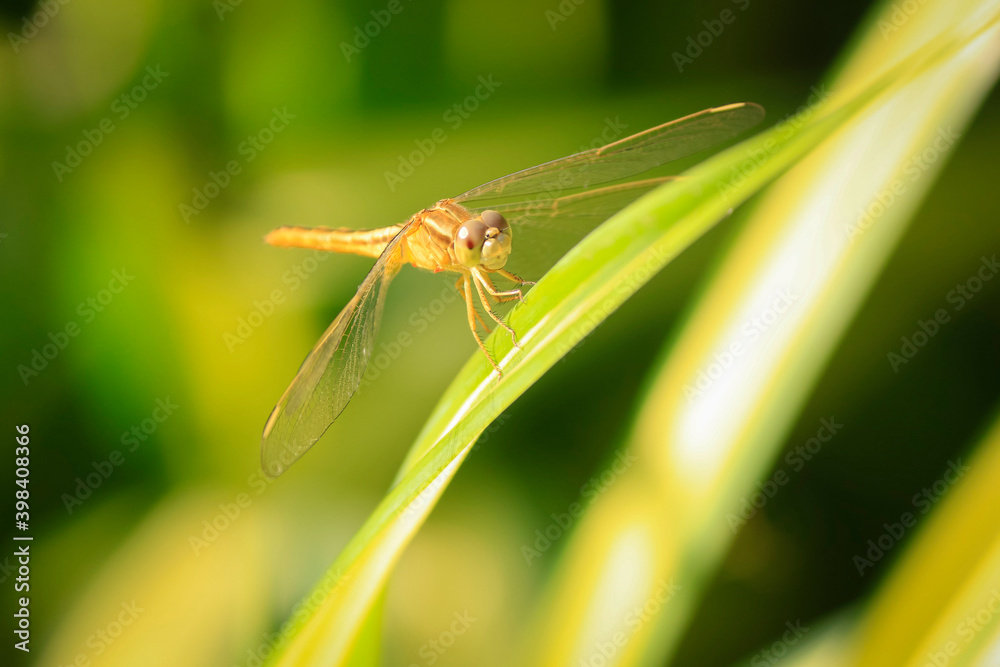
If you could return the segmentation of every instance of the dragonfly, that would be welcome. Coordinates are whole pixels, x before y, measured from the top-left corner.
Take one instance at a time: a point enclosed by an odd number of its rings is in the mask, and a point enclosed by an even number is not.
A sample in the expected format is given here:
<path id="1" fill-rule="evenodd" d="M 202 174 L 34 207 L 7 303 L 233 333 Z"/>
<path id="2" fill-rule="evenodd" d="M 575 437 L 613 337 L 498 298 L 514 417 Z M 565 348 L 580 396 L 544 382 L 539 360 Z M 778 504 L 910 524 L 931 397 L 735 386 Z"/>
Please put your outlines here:
<path id="1" fill-rule="evenodd" d="M 519 346 L 517 335 L 497 310 L 500 304 L 521 299 L 534 283 L 521 276 L 538 277 L 595 227 L 638 198 L 678 176 L 637 179 L 639 175 L 737 136 L 764 119 L 764 109 L 750 102 L 711 108 L 646 130 L 617 141 L 512 173 L 438 202 L 398 224 L 374 229 L 279 227 L 264 238 L 272 246 L 306 248 L 376 258 L 374 265 L 354 295 L 315 344 L 268 418 L 262 435 L 261 464 L 266 475 L 276 477 L 311 448 L 338 418 L 360 386 L 372 355 L 390 281 L 406 263 L 429 271 L 454 273 L 466 306 L 469 328 L 499 379 L 503 371 L 489 353 L 478 330 L 491 333 L 478 307 L 498 326 L 508 331 L 516 350 Z"/>

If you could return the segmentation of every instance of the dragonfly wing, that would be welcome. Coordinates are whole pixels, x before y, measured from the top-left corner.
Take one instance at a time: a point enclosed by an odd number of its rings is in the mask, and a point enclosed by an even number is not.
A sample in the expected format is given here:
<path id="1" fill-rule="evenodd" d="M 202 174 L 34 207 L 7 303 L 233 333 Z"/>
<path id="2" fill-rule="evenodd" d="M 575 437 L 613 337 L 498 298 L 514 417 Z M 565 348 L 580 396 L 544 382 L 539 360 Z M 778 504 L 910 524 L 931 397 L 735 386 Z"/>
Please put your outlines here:
<path id="1" fill-rule="evenodd" d="M 510 174 L 472 189 L 455 198 L 456 203 L 477 207 L 479 201 L 497 200 L 540 193 L 544 197 L 559 196 L 580 188 L 588 188 L 633 176 L 670 162 L 693 154 L 734 137 L 760 122 L 764 116 L 763 108 L 755 104 L 741 103 L 705 110 L 644 131 L 602 147 L 585 151 Z M 482 208 L 495 208 L 484 204 Z"/>
<path id="2" fill-rule="evenodd" d="M 667 176 L 590 189 L 576 194 L 540 200 L 536 198 L 513 202 L 495 204 L 488 207 L 501 213 L 513 226 L 513 249 L 505 268 L 523 278 L 534 280 L 542 275 L 583 237 L 600 224 L 626 206 L 657 187 L 679 177 Z M 470 208 L 476 215 L 486 208 Z"/>
<path id="3" fill-rule="evenodd" d="M 401 242 L 409 229 L 405 227 L 388 244 L 350 302 L 341 311 L 305 359 L 296 376 L 276 405 L 268 419 L 263 432 L 261 453 L 263 470 L 268 476 L 276 477 L 310 448 L 339 416 L 359 387 L 370 359 L 381 318 L 388 285 L 403 263 Z"/>

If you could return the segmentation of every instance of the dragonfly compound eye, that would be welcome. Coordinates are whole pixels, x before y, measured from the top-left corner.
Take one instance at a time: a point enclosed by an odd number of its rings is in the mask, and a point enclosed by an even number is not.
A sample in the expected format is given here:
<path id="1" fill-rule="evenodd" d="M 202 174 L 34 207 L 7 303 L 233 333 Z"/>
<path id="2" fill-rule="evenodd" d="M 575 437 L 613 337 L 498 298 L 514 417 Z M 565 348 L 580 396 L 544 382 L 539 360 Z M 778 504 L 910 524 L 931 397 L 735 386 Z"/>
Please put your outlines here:
<path id="1" fill-rule="evenodd" d="M 487 227 L 495 228 L 501 231 L 509 230 L 509 225 L 505 218 L 501 214 L 496 211 L 490 210 L 484 210 L 480 216 L 480 218 Z"/>
<path id="2" fill-rule="evenodd" d="M 502 215 L 492 210 L 482 212 L 481 219 L 486 226 L 485 237 L 481 252 L 480 262 L 486 269 L 497 270 L 504 266 L 511 252 L 512 233 L 509 225 Z"/>
<path id="3" fill-rule="evenodd" d="M 477 218 L 473 218 L 461 224 L 457 229 L 453 247 L 457 258 L 461 264 L 470 268 L 477 266 L 480 262 L 481 253 L 488 229 L 484 223 Z"/>

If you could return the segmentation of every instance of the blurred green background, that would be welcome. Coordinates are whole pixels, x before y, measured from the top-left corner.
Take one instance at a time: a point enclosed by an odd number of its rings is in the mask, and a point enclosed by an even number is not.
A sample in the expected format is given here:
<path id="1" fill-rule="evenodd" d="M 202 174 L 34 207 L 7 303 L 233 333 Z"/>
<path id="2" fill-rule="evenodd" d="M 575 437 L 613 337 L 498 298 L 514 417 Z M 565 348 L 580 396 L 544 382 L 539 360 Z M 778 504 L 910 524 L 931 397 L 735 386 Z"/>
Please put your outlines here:
<path id="1" fill-rule="evenodd" d="M 739 101 L 760 102 L 774 123 L 803 105 L 869 10 L 867 2 L 507 2 L 439 1 L 258 3 L 52 0 L 0 4 L 0 243 L 3 308 L 0 417 L 10 436 L 19 422 L 32 427 L 31 495 L 33 656 L 13 664 L 70 664 L 80 653 L 101 664 L 87 636 L 115 619 L 99 610 L 136 598 L 169 639 L 192 624 L 190 664 L 248 664 L 246 651 L 282 622 L 376 505 L 438 397 L 475 348 L 459 302 L 437 309 L 450 280 L 406 268 L 390 290 L 380 341 L 408 331 L 414 340 L 358 396 L 320 445 L 279 480 L 267 485 L 257 470 L 262 423 L 306 353 L 363 279 L 371 260 L 266 247 L 260 237 L 279 224 L 373 227 L 398 223 L 420 208 L 505 173 L 582 149 L 622 124 L 626 135 L 703 108 Z M 993 93 L 968 131 L 834 357 L 787 442 L 791 450 L 814 434 L 821 418 L 833 416 L 846 427 L 740 534 L 680 649 L 676 664 L 725 665 L 749 656 L 795 618 L 807 623 L 869 594 L 897 553 L 859 578 L 851 558 L 965 447 L 984 429 L 1000 393 L 1000 288 L 990 281 L 897 373 L 886 357 L 939 308 L 952 308 L 947 295 L 1000 248 L 1000 202 L 993 196 L 1000 131 L 1000 97 Z M 505 665 L 560 547 L 527 564 L 520 549 L 572 503 L 624 435 L 649 367 L 741 221 L 739 211 L 675 261 L 519 400 L 485 436 L 404 556 L 385 597 L 384 665 L 430 664 L 428 646 L 463 611 L 477 619 L 436 664 Z M 736 18 L 680 69 L 675 54 L 727 8 Z M 380 18 L 386 24 L 364 43 L 355 31 Z M 0 559 L 5 599 L 13 598 L 9 563 Z M 23 20 L 47 10 L 53 16 L 33 31 Z M 204 525 L 229 512 L 217 537 Z M 2 460 L 3 478 L 13 480 L 13 455 Z M 288 124 L 267 135 L 277 109 Z M 437 127 L 447 139 L 425 148 Z M 164 420 L 157 402 L 177 404 Z M 114 272 L 132 276 L 119 291 Z M 43 361 L 46 345 L 65 344 Z"/>

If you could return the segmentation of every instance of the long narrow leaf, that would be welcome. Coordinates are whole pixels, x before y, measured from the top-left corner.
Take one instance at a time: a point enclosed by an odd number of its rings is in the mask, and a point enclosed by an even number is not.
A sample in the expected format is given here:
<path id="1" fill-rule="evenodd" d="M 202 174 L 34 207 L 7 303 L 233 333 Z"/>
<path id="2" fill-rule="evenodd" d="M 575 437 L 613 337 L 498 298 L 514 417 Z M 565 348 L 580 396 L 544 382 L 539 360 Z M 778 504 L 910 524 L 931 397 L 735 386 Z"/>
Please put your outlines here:
<path id="1" fill-rule="evenodd" d="M 887 45 L 873 22 L 833 87 L 836 94 L 862 89 L 883 72 L 896 77 L 898 85 L 782 179 L 767 194 L 667 356 L 636 425 L 630 446 L 640 462 L 593 504 L 574 535 L 539 618 L 533 653 L 539 665 L 588 664 L 600 654 L 611 664 L 663 664 L 673 650 L 711 576 L 741 523 L 742 503 L 767 470 L 819 374 L 941 165 L 943 157 L 915 182 L 870 225 L 858 216 L 903 177 L 907 161 L 946 135 L 951 145 L 992 83 L 997 69 L 996 2 L 971 2 L 930 5 Z M 781 298 L 786 312 L 750 343 L 743 335 L 743 325 Z M 655 601 L 664 581 L 677 588 L 669 603 L 658 604 L 656 617 L 633 624 L 630 611 Z M 926 55 L 922 67 L 903 69 L 897 64 Z M 837 429 L 835 414 L 825 434 Z M 941 41 L 953 44 L 942 52 Z"/>

